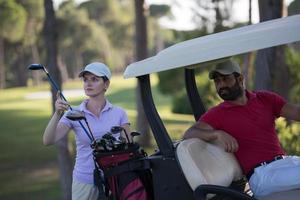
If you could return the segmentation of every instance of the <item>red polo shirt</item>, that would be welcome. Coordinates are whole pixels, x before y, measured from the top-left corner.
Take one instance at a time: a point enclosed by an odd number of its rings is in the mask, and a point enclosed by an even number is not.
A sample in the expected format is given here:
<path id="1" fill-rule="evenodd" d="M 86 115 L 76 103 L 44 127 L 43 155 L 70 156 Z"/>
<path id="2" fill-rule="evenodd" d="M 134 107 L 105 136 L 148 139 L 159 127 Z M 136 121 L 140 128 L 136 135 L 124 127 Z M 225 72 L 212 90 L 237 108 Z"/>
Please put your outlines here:
<path id="1" fill-rule="evenodd" d="M 275 119 L 279 117 L 282 108 L 286 103 L 285 99 L 274 93 L 265 91 L 255 92 L 250 92 L 246 90 L 246 93 L 248 100 L 246 105 L 236 105 L 226 101 L 211 109 L 202 116 L 199 120 L 211 125 L 215 129 L 222 130 L 233 136 L 237 141 L 239 145 L 239 149 L 235 154 L 245 174 L 246 174 L 254 167 L 261 162 L 271 160 L 276 156 L 285 154 L 279 142 L 275 129 Z"/>

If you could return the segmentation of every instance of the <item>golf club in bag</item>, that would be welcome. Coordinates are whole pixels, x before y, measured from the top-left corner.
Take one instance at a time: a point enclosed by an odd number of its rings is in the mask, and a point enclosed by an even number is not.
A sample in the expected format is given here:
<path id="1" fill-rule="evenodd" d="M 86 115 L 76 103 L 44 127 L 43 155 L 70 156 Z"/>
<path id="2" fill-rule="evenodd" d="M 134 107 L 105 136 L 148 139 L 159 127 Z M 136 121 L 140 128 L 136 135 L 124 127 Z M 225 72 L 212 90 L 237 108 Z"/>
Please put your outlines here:
<path id="1" fill-rule="evenodd" d="M 145 159 L 147 155 L 140 147 L 138 143 L 131 141 L 128 134 L 124 128 L 120 126 L 113 126 L 110 131 L 104 135 L 99 139 L 95 140 L 92 132 L 85 116 L 83 112 L 77 110 L 73 110 L 70 105 L 70 110 L 66 114 L 67 118 L 73 121 L 78 121 L 91 142 L 91 147 L 93 150 L 94 161 L 95 165 L 94 176 L 94 183 L 100 190 L 103 183 L 105 186 L 106 194 L 110 199 L 117 200 L 150 200 L 154 199 L 153 194 L 152 177 L 149 160 Z M 56 89 L 63 100 L 67 101 L 56 83 L 43 65 L 39 64 L 31 64 L 27 69 L 34 70 L 43 70 L 46 74 L 51 85 Z M 137 132 L 132 132 L 131 135 L 132 139 L 141 134 Z M 88 131 L 82 123 L 82 119 L 84 121 L 88 129 Z M 120 136 L 122 132 L 124 132 L 126 139 Z M 99 170 L 100 168 L 104 175 L 104 180 Z M 120 135 L 118 139 L 113 135 Z"/>
<path id="2" fill-rule="evenodd" d="M 140 147 L 138 143 L 130 142 L 128 134 L 124 128 L 120 126 L 114 126 L 109 133 L 105 134 L 100 140 L 96 140 L 94 144 L 94 158 L 103 172 L 112 199 L 117 200 L 150 200 L 154 199 L 153 195 L 152 176 L 150 169 L 150 164 L 146 157 L 146 153 Z M 119 134 L 121 135 L 121 132 L 124 132 L 128 142 L 126 143 L 122 143 L 123 139 L 119 139 L 119 143 L 115 144 L 115 141 L 108 142 L 109 138 L 113 139 L 112 135 Z M 132 137 L 140 134 L 136 132 L 132 132 Z"/>

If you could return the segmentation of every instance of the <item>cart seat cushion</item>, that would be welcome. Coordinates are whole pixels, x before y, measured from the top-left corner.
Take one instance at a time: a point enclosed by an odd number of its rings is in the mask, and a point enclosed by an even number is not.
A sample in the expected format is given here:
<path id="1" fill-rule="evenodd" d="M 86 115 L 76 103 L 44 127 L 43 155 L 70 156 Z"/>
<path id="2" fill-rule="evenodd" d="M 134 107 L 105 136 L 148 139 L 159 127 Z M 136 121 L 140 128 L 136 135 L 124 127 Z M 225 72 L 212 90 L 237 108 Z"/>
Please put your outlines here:
<path id="1" fill-rule="evenodd" d="M 179 162 L 183 172 L 190 186 L 194 191 L 200 184 L 210 184 L 224 186 L 229 186 L 233 180 L 239 180 L 242 176 L 242 171 L 235 157 L 232 153 L 228 153 L 219 147 L 213 144 L 201 140 L 199 139 L 193 138 L 182 141 L 178 146 L 176 150 L 177 158 Z"/>

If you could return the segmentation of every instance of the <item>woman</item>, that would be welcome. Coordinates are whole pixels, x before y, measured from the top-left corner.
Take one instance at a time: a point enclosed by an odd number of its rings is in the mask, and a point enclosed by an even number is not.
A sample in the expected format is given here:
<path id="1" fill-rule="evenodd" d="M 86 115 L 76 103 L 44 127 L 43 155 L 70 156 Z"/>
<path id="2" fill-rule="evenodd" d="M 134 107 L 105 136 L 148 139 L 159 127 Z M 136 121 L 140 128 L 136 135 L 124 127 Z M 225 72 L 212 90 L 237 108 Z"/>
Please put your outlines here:
<path id="1" fill-rule="evenodd" d="M 97 187 L 94 184 L 93 172 L 95 168 L 91 146 L 90 148 L 91 141 L 81 126 L 78 121 L 71 121 L 63 115 L 64 111 L 68 110 L 69 106 L 67 102 L 61 99 L 58 94 L 58 97 L 55 103 L 55 111 L 45 130 L 43 137 L 43 143 L 46 145 L 51 145 L 55 143 L 65 136 L 71 129 L 75 132 L 76 137 L 76 160 L 73 172 L 72 195 L 72 200 L 89 200 L 100 199 L 105 199 L 102 191 L 99 192 Z M 110 84 L 111 73 L 108 67 L 102 63 L 96 62 L 87 65 L 78 77 L 82 77 L 84 90 L 88 99 L 85 100 L 75 109 L 84 112 L 86 118 L 92 131 L 93 135 L 96 139 L 102 137 L 105 133 L 109 132 L 112 126 L 122 126 L 128 134 L 130 132 L 128 119 L 127 115 L 123 109 L 112 105 L 106 98 L 105 94 Z"/>

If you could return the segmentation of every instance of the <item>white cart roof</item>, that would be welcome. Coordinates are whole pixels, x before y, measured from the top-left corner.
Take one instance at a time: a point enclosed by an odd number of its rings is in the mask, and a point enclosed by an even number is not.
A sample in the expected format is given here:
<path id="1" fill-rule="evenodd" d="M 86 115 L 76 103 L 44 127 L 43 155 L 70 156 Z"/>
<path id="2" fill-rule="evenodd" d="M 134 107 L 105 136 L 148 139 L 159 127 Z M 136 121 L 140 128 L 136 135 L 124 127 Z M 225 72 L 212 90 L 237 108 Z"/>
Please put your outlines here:
<path id="1" fill-rule="evenodd" d="M 156 55 L 135 63 L 128 65 L 124 73 L 124 78 L 130 78 L 162 71 L 189 66 L 226 57 L 240 54 L 256 50 L 294 42 L 300 40 L 300 14 L 292 16 L 264 22 L 230 30 L 193 39 L 182 42 L 169 47 L 161 51 Z"/>

